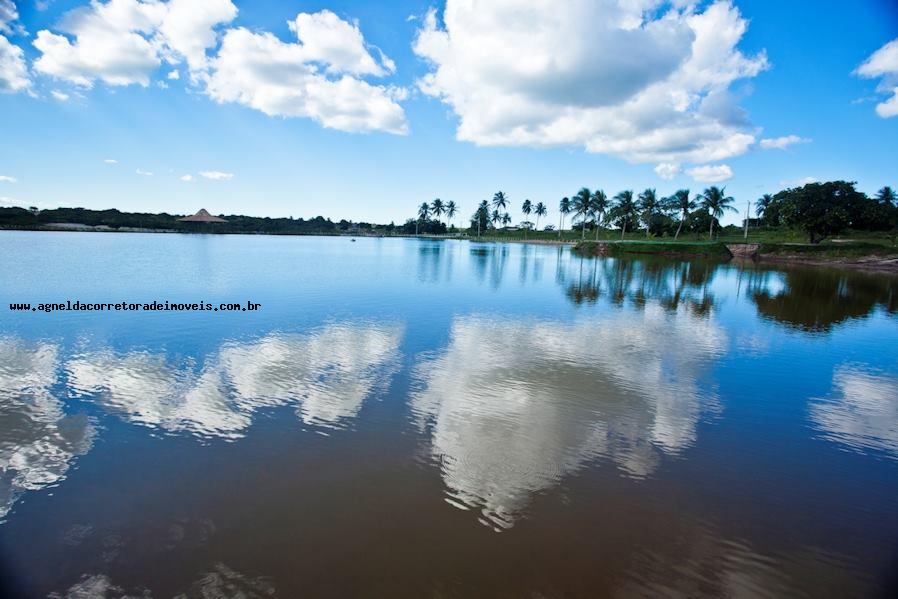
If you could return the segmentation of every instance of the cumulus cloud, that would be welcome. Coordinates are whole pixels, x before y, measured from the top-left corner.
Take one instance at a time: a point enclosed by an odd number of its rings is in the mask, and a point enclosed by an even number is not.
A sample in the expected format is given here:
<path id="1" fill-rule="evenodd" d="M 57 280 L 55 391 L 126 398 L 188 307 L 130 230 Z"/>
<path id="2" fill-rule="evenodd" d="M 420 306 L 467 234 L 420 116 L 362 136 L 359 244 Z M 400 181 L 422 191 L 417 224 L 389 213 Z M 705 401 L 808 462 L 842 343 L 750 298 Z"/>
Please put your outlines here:
<path id="1" fill-rule="evenodd" d="M 704 165 L 692 168 L 685 172 L 697 182 L 715 183 L 725 181 L 733 177 L 733 170 L 727 165 Z"/>
<path id="2" fill-rule="evenodd" d="M 171 70 L 167 75 L 167 79 L 172 80 L 178 80 L 180 79 L 180 75 L 179 71 L 175 70 Z"/>
<path id="3" fill-rule="evenodd" d="M 670 163 L 660 163 L 654 168 L 654 172 L 661 178 L 668 181 L 673 179 L 681 172 L 681 168 L 678 164 Z"/>
<path id="4" fill-rule="evenodd" d="M 362 74 L 378 75 L 393 72 L 393 62 L 383 56 L 377 62 L 366 49 L 358 28 L 342 21 L 326 10 L 314 15 L 300 14 L 289 26 L 297 36 L 299 43 L 284 42 L 268 32 L 253 32 L 243 28 L 230 29 L 224 36 L 219 53 L 212 62 L 206 93 L 217 102 L 234 102 L 257 109 L 270 116 L 310 118 L 329 128 L 353 132 L 382 131 L 405 135 L 407 128 L 404 112 L 397 102 L 406 96 L 402 90 L 371 84 L 355 76 Z"/>
<path id="5" fill-rule="evenodd" d="M 855 75 L 867 78 L 882 78 L 876 90 L 885 94 L 891 94 L 891 97 L 876 106 L 876 113 L 883 118 L 888 118 L 898 116 L 898 37 L 886 44 L 875 52 L 855 70 Z"/>
<path id="6" fill-rule="evenodd" d="M 212 180 L 229 180 L 233 178 L 235 174 L 231 173 L 218 171 L 203 171 L 199 173 L 201 177 Z"/>
<path id="7" fill-rule="evenodd" d="M 760 141 L 759 146 L 763 149 L 785 149 L 792 145 L 805 143 L 809 143 L 810 139 L 803 138 L 796 135 L 790 135 L 774 138 L 765 138 Z"/>
<path id="8" fill-rule="evenodd" d="M 18 180 L 14 177 L 5 175 L 0 175 L 0 182 L 12 183 L 16 183 L 17 181 Z"/>
<path id="9" fill-rule="evenodd" d="M 4 36 L 0 34 L 0 93 L 9 93 L 28 90 L 32 85 L 24 58 L 24 53 L 21 48 L 13 44 Z"/>
<path id="10" fill-rule="evenodd" d="M 92 0 L 91 4 L 67 12 L 56 29 L 62 33 L 40 30 L 33 44 L 42 55 L 33 63 L 36 71 L 86 87 L 91 87 L 97 79 L 114 86 L 137 84 L 147 87 L 152 73 L 164 60 L 175 63 L 185 60 L 192 72 L 199 74 L 207 63 L 206 50 L 214 45 L 216 40 L 215 26 L 233 20 L 238 10 L 229 0 L 207 0 L 203 2 L 188 0 L 171 0 L 165 3 L 154 0 Z"/>
<path id="11" fill-rule="evenodd" d="M 723 159 L 746 152 L 756 140 L 728 89 L 733 82 L 756 75 L 769 66 L 764 53 L 748 58 L 737 49 L 748 23 L 728 0 L 718 1 L 699 13 L 690 8 L 669 7 L 659 0 L 631 3 L 608 0 L 573 0 L 563 3 L 517 0 L 504 0 L 496 2 L 448 0 L 440 25 L 433 10 L 428 14 L 414 44 L 414 52 L 430 62 L 433 69 L 418 82 L 420 90 L 449 104 L 460 119 L 456 137 L 479 145 L 584 146 L 588 152 L 605 153 L 638 162 L 701 162 Z"/>

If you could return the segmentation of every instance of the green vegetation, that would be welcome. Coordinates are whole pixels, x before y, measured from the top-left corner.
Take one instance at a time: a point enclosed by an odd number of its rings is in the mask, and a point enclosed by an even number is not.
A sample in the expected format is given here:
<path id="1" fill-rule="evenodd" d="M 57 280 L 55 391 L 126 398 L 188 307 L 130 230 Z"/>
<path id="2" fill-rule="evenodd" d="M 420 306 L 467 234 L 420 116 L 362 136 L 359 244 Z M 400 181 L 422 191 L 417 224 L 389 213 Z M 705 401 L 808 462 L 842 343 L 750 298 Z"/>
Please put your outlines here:
<path id="1" fill-rule="evenodd" d="M 725 244 L 720 242 L 698 242 L 650 241 L 610 241 L 606 242 L 582 241 L 573 246 L 573 251 L 579 254 L 588 256 L 607 255 L 613 256 L 627 254 L 651 254 L 671 256 L 697 256 L 709 258 L 729 258 L 731 255 Z"/>
<path id="2" fill-rule="evenodd" d="M 865 256 L 898 256 L 898 247 L 878 243 L 866 242 L 834 242 L 818 244 L 789 244 L 765 242 L 759 245 L 758 254 L 770 256 L 797 256 L 811 259 L 816 258 L 830 259 L 835 258 L 857 258 Z"/>

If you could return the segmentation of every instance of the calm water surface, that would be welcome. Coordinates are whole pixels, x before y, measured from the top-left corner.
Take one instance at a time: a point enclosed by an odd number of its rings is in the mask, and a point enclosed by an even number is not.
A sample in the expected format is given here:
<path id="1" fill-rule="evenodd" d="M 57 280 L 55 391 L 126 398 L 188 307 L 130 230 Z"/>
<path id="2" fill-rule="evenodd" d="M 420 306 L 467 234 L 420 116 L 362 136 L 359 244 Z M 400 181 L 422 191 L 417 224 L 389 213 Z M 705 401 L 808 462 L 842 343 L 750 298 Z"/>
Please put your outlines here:
<path id="1" fill-rule="evenodd" d="M 0 237 L 0 590 L 3 596 L 374 597 L 889 596 L 898 578 L 898 277 L 837 271 L 659 260 L 582 259 L 556 247 L 417 240 L 5 232 Z M 9 311 L 8 303 L 67 301 L 259 302 L 259 312 L 55 313 Z"/>

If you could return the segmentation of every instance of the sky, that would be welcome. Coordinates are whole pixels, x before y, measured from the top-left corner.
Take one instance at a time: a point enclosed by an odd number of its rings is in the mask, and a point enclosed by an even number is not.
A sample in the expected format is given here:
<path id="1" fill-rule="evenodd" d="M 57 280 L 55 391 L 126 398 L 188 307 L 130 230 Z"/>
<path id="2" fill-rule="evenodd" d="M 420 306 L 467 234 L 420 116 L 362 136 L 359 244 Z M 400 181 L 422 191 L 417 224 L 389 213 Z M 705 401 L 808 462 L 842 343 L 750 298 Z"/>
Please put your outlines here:
<path id="1" fill-rule="evenodd" d="M 584 186 L 613 193 L 654 187 L 662 197 L 686 187 L 695 195 L 710 185 L 725 185 L 740 211 L 723 219 L 734 224 L 760 195 L 812 181 L 851 180 L 870 195 L 885 185 L 898 186 L 898 2 L 891 0 L 797 2 L 653 0 L 326 0 L 321 2 L 258 0 L 0 0 L 0 205 L 47 208 L 62 206 L 187 214 L 204 207 L 211 213 L 401 223 L 425 200 L 456 201 L 461 219 L 500 189 L 510 198 L 516 219 L 523 199 L 545 202 L 555 223 L 559 200 Z"/>

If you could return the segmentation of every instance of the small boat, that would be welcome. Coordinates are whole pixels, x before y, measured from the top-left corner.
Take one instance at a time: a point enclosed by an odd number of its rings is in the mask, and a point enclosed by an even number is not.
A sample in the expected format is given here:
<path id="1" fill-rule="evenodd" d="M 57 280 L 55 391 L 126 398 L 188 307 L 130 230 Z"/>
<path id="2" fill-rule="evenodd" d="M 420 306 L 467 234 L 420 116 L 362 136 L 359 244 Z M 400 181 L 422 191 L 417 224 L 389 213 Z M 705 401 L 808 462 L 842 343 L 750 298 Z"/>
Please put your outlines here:
<path id="1" fill-rule="evenodd" d="M 351 242 L 355 242 L 356 240 L 355 238 L 351 238 Z"/>

